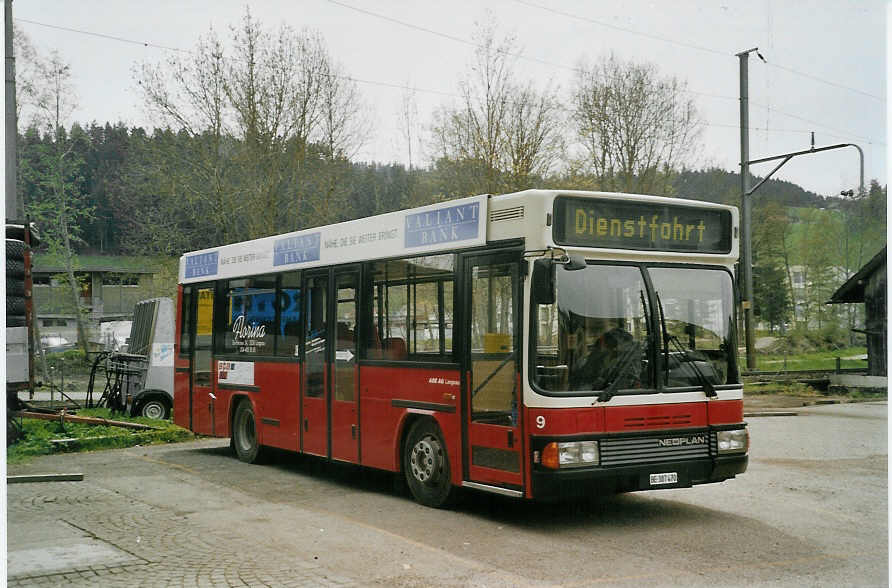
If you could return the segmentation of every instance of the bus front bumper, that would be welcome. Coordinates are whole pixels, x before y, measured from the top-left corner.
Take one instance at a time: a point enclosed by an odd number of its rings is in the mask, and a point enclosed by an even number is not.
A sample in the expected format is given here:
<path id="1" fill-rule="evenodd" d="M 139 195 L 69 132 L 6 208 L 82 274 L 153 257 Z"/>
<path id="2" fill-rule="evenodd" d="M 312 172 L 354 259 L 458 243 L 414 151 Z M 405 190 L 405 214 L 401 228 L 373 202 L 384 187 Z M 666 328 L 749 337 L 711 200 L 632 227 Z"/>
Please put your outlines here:
<path id="1" fill-rule="evenodd" d="M 532 472 L 532 498 L 542 500 L 556 500 L 634 491 L 690 487 L 694 485 L 719 482 L 732 478 L 746 471 L 748 463 L 748 454 L 740 454 L 704 459 L 603 468 L 599 467 L 552 470 L 535 465 Z M 660 474 L 675 474 L 675 482 L 666 482 L 674 477 Z"/>

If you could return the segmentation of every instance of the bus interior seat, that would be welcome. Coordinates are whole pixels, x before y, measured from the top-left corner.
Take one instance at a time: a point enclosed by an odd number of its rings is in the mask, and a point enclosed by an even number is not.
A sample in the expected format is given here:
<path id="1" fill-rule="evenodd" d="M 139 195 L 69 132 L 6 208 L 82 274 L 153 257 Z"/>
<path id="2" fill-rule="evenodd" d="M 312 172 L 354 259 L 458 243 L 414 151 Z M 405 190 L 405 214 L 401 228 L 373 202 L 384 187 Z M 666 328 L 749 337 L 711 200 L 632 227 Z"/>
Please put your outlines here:
<path id="1" fill-rule="evenodd" d="M 407 348 L 405 339 L 398 337 L 392 337 L 383 339 L 383 358 L 393 360 L 404 360 L 408 358 Z"/>
<path id="2" fill-rule="evenodd" d="M 345 348 L 342 346 L 355 346 L 355 333 L 346 322 L 337 322 L 337 334 L 338 348 Z"/>
<path id="3" fill-rule="evenodd" d="M 369 359 L 381 359 L 383 356 L 382 342 L 377 327 L 373 327 L 370 331 L 366 339 L 366 343 L 367 347 L 366 352 L 366 357 Z"/>

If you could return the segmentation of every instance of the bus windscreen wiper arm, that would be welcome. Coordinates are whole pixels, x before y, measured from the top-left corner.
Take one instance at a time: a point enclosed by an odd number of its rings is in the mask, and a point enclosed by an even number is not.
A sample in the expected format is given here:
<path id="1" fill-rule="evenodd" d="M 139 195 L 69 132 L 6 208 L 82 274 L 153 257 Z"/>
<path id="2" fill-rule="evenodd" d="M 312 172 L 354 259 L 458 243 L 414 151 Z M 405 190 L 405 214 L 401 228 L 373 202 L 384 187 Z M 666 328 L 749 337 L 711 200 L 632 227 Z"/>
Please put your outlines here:
<path id="1" fill-rule="evenodd" d="M 617 363 L 617 367 L 613 370 L 616 375 L 610 382 L 606 389 L 598 394 L 597 398 L 599 402 L 606 402 L 610 400 L 623 377 L 625 376 L 629 369 L 634 364 L 634 360 L 640 360 L 641 344 L 636 341 L 632 341 Z"/>
<path id="2" fill-rule="evenodd" d="M 659 293 L 655 293 L 660 310 L 661 328 L 663 334 L 665 349 L 665 353 L 667 366 L 665 368 L 668 372 L 668 345 L 671 341 L 676 348 L 687 360 L 704 390 L 707 397 L 716 397 L 717 393 L 714 386 L 706 377 L 697 365 L 694 357 L 690 354 L 688 349 L 682 345 L 677 336 L 669 334 L 668 330 L 666 326 L 664 312 Z"/>

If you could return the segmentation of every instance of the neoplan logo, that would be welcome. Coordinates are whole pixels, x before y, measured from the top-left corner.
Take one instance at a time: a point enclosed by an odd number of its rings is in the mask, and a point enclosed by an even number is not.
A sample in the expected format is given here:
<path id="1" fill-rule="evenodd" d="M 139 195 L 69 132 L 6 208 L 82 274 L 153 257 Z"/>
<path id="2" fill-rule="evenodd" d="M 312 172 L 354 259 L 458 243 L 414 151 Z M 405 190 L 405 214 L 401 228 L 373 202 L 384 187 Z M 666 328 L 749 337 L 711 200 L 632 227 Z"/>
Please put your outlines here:
<path id="1" fill-rule="evenodd" d="M 692 435 L 694 436 L 668 438 L 660 439 L 658 441 L 659 446 L 664 447 L 703 445 L 707 443 L 707 439 L 706 435 Z"/>

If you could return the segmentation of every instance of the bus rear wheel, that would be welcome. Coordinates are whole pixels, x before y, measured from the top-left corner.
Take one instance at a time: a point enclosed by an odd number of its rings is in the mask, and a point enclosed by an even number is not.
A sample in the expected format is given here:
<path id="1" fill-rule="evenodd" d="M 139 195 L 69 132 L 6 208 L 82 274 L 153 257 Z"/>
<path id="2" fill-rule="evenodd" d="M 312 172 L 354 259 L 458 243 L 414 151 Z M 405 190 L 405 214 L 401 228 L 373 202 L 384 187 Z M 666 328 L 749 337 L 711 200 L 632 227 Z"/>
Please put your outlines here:
<path id="1" fill-rule="evenodd" d="M 250 401 L 244 399 L 237 406 L 233 420 L 232 429 L 232 445 L 239 460 L 248 463 L 258 463 L 262 460 L 263 451 L 258 441 L 254 409 Z"/>
<path id="2" fill-rule="evenodd" d="M 426 506 L 438 508 L 450 505 L 454 499 L 455 489 L 452 484 L 447 450 L 438 426 L 427 418 L 414 422 L 409 431 L 404 447 L 403 467 L 408 486 L 415 500 Z"/>

